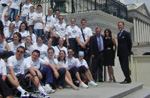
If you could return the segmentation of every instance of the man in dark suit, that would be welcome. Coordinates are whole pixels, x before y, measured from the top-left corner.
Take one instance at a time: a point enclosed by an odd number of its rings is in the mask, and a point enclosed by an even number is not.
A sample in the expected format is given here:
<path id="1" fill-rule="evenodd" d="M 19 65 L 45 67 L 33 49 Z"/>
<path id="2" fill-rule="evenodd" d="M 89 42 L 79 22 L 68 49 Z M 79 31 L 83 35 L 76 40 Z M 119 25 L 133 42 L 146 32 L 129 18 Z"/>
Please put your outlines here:
<path id="1" fill-rule="evenodd" d="M 130 83 L 131 81 L 130 75 L 129 72 L 129 62 L 128 57 L 129 57 L 131 53 L 132 43 L 131 38 L 129 33 L 124 30 L 124 22 L 118 22 L 118 28 L 120 32 L 119 32 L 117 36 L 118 44 L 118 52 L 117 57 L 118 55 L 120 63 L 124 76 L 125 76 L 125 80 L 122 82 L 120 83 Z"/>
<path id="2" fill-rule="evenodd" d="M 90 52 L 92 60 L 92 72 L 94 80 L 97 81 L 98 79 L 99 82 L 103 82 L 103 55 L 104 45 L 103 36 L 101 34 L 101 28 L 96 28 L 96 35 L 92 36 L 90 40 Z M 97 80 L 98 75 L 99 77 Z"/>

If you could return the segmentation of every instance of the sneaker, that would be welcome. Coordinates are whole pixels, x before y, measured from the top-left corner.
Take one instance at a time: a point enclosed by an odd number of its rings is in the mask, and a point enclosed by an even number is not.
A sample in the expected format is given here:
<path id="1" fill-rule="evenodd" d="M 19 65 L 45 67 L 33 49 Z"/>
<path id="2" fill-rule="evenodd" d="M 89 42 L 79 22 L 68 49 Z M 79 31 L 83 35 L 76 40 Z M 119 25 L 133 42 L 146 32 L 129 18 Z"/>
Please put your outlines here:
<path id="1" fill-rule="evenodd" d="M 30 96 L 28 92 L 25 92 L 21 94 L 21 98 L 28 98 Z"/>
<path id="2" fill-rule="evenodd" d="M 83 88 L 88 88 L 88 86 L 84 83 L 82 82 L 78 85 Z"/>
<path id="3" fill-rule="evenodd" d="M 38 98 L 38 96 L 34 93 L 33 92 L 30 96 L 30 98 Z"/>
<path id="4" fill-rule="evenodd" d="M 43 86 L 43 87 L 46 92 L 46 93 L 50 94 L 51 93 L 55 93 L 55 91 L 49 86 Z"/>
<path id="5" fill-rule="evenodd" d="M 98 86 L 98 84 L 92 81 L 88 83 L 93 86 Z"/>
<path id="6" fill-rule="evenodd" d="M 39 98 L 50 98 L 48 94 L 42 93 L 39 95 Z"/>

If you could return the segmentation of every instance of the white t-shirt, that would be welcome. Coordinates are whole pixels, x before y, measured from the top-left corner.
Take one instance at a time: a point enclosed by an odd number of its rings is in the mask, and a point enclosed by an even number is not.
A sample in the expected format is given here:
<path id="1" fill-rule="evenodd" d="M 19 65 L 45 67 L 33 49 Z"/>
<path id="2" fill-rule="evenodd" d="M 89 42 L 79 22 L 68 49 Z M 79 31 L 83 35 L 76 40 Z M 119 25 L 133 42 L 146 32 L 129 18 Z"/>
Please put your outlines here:
<path id="1" fill-rule="evenodd" d="M 35 43 L 36 43 L 36 35 L 32 33 L 32 35 L 30 35 L 32 38 L 32 42 Z"/>
<path id="2" fill-rule="evenodd" d="M 91 28 L 87 27 L 83 29 L 83 33 L 86 41 L 88 38 L 88 37 L 93 35 L 92 32 Z M 84 43 L 85 42 L 82 35 L 82 33 L 81 31 L 78 35 L 78 37 L 81 43 Z"/>
<path id="3" fill-rule="evenodd" d="M 35 18 L 36 13 L 34 12 L 29 12 L 28 17 L 29 25 L 34 25 L 33 18 L 34 16 Z"/>
<path id="4" fill-rule="evenodd" d="M 81 31 L 79 27 L 75 25 L 76 26 L 68 26 L 66 30 L 66 35 L 68 35 L 68 38 L 76 38 L 77 37 L 80 32 L 81 34 Z"/>
<path id="5" fill-rule="evenodd" d="M 86 60 L 82 59 L 81 61 L 78 59 L 77 58 L 79 68 L 81 66 L 86 66 L 84 67 L 88 68 L 88 64 L 87 64 Z"/>
<path id="6" fill-rule="evenodd" d="M 65 36 L 66 28 L 66 24 L 65 23 L 59 24 L 61 23 L 58 23 L 54 24 L 55 29 L 55 33 L 61 37 L 59 38 L 63 38 L 65 41 Z"/>
<path id="7" fill-rule="evenodd" d="M 27 50 L 31 52 L 29 53 L 32 53 L 34 49 L 33 45 L 28 46 L 26 45 Z"/>
<path id="8" fill-rule="evenodd" d="M 0 75 L 3 75 L 1 76 L 6 75 L 7 75 L 6 65 L 3 59 L 0 59 Z"/>
<path id="9" fill-rule="evenodd" d="M 40 58 L 39 58 L 35 61 L 33 61 L 31 56 L 27 58 L 26 57 L 26 61 L 27 65 L 33 66 L 37 69 L 40 69 L 41 67 L 42 64 L 43 66 L 46 62 L 46 61 Z"/>
<path id="10" fill-rule="evenodd" d="M 43 24 L 44 22 L 45 24 L 45 15 L 42 13 L 36 13 L 33 18 L 34 19 L 43 19 L 43 23 L 42 23 L 40 22 L 35 22 L 34 29 L 43 29 Z"/>
<path id="11" fill-rule="evenodd" d="M 34 5 L 31 4 L 24 4 L 21 11 L 22 11 L 22 17 L 26 17 L 30 11 L 30 7 Z"/>
<path id="12" fill-rule="evenodd" d="M 47 17 L 45 17 L 45 23 L 46 23 L 45 29 L 48 33 L 50 29 L 53 26 L 54 23 L 54 18 L 53 15 L 50 16 L 49 15 Z M 46 19 L 47 18 L 47 19 Z"/>
<path id="13" fill-rule="evenodd" d="M 5 37 L 9 37 L 9 26 L 11 22 L 8 20 L 9 21 L 2 20 L 4 27 L 4 33 Z"/>
<path id="14" fill-rule="evenodd" d="M 55 46 L 54 50 L 55 48 L 55 55 L 58 56 L 60 51 L 61 49 L 62 51 L 63 49 L 68 57 L 67 48 L 63 46 L 62 48 L 58 45 L 56 46 Z M 60 50 L 59 50 L 59 49 L 60 49 Z"/>
<path id="15" fill-rule="evenodd" d="M 12 50 L 15 55 L 16 53 L 16 51 L 19 46 L 21 46 L 25 47 L 24 43 L 18 43 L 18 45 L 15 45 L 14 42 L 11 42 L 7 44 L 9 45 L 11 52 Z"/>
<path id="16" fill-rule="evenodd" d="M 75 66 L 78 67 L 78 63 L 79 64 L 76 58 L 72 57 L 72 58 L 67 57 L 68 65 L 69 69 L 70 69 Z"/>
<path id="17" fill-rule="evenodd" d="M 10 0 L 1 0 L 0 3 L 1 4 L 5 4 L 9 5 Z"/>
<path id="18" fill-rule="evenodd" d="M 48 49 L 47 45 L 43 44 L 40 46 L 36 43 L 33 44 L 34 49 L 36 49 L 40 51 L 40 58 L 44 59 L 43 58 L 47 55 L 47 49 Z"/>
<path id="19" fill-rule="evenodd" d="M 0 52 L 2 52 L 6 50 L 6 41 L 3 40 L 2 44 L 1 42 L 0 45 Z"/>
<path id="20" fill-rule="evenodd" d="M 50 63 L 54 66 L 56 66 L 58 64 L 58 60 L 54 58 L 50 59 L 48 57 L 44 57 L 44 59 L 45 61 Z"/>
<path id="21" fill-rule="evenodd" d="M 30 33 L 29 32 L 25 30 L 24 32 L 20 32 L 22 39 L 22 41 L 25 41 L 26 37 L 30 35 Z"/>
<path id="22" fill-rule="evenodd" d="M 27 69 L 31 67 L 31 66 L 25 64 L 27 63 L 25 59 L 24 60 L 23 56 L 21 60 L 17 60 L 16 57 L 16 55 L 14 56 L 9 57 L 7 62 L 7 66 L 12 66 L 14 70 L 15 75 L 21 74 L 25 74 L 24 73 L 26 67 Z"/>
<path id="23" fill-rule="evenodd" d="M 15 21 L 11 22 L 14 24 L 15 24 L 15 32 L 19 32 L 19 28 L 21 23 L 22 23 L 22 21 L 18 21 L 18 23 Z"/>
<path id="24" fill-rule="evenodd" d="M 68 63 L 66 59 L 66 63 L 65 61 L 58 61 L 61 67 L 63 68 L 67 68 L 68 67 Z"/>
<path id="25" fill-rule="evenodd" d="M 10 0 L 12 3 L 10 8 L 16 9 L 20 10 L 19 9 L 21 2 L 23 2 L 23 0 Z"/>

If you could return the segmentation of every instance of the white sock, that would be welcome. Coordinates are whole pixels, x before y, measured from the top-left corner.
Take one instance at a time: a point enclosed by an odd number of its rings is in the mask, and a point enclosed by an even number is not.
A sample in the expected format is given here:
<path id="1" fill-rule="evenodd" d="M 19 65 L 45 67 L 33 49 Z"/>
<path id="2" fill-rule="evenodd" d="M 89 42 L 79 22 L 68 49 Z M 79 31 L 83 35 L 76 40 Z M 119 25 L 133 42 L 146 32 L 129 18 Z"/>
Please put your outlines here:
<path id="1" fill-rule="evenodd" d="M 19 91 L 22 93 L 27 92 L 20 86 L 18 86 L 17 89 Z"/>
<path id="2" fill-rule="evenodd" d="M 38 89 L 40 93 L 44 93 L 45 95 L 45 91 L 41 85 Z"/>
<path id="3" fill-rule="evenodd" d="M 46 84 L 45 87 L 50 87 L 49 84 Z"/>

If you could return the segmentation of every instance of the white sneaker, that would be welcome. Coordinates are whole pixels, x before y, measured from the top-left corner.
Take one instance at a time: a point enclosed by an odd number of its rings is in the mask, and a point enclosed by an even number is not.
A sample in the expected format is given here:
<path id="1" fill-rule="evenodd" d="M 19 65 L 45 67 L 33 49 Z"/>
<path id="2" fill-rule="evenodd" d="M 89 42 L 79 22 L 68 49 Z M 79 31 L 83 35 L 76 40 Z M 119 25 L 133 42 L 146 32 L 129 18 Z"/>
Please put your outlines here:
<path id="1" fill-rule="evenodd" d="M 82 82 L 78 85 L 83 88 L 88 88 L 88 86 L 84 83 Z"/>
<path id="2" fill-rule="evenodd" d="M 28 92 L 23 92 L 25 93 L 22 93 L 20 97 L 23 98 L 28 98 L 30 96 Z"/>
<path id="3" fill-rule="evenodd" d="M 48 94 L 42 93 L 40 93 L 39 98 L 50 98 Z"/>
<path id="4" fill-rule="evenodd" d="M 46 92 L 46 93 L 50 94 L 51 93 L 55 93 L 55 91 L 48 85 L 44 86 L 43 87 Z"/>
<path id="5" fill-rule="evenodd" d="M 88 83 L 93 86 L 98 86 L 98 84 L 92 81 Z"/>

